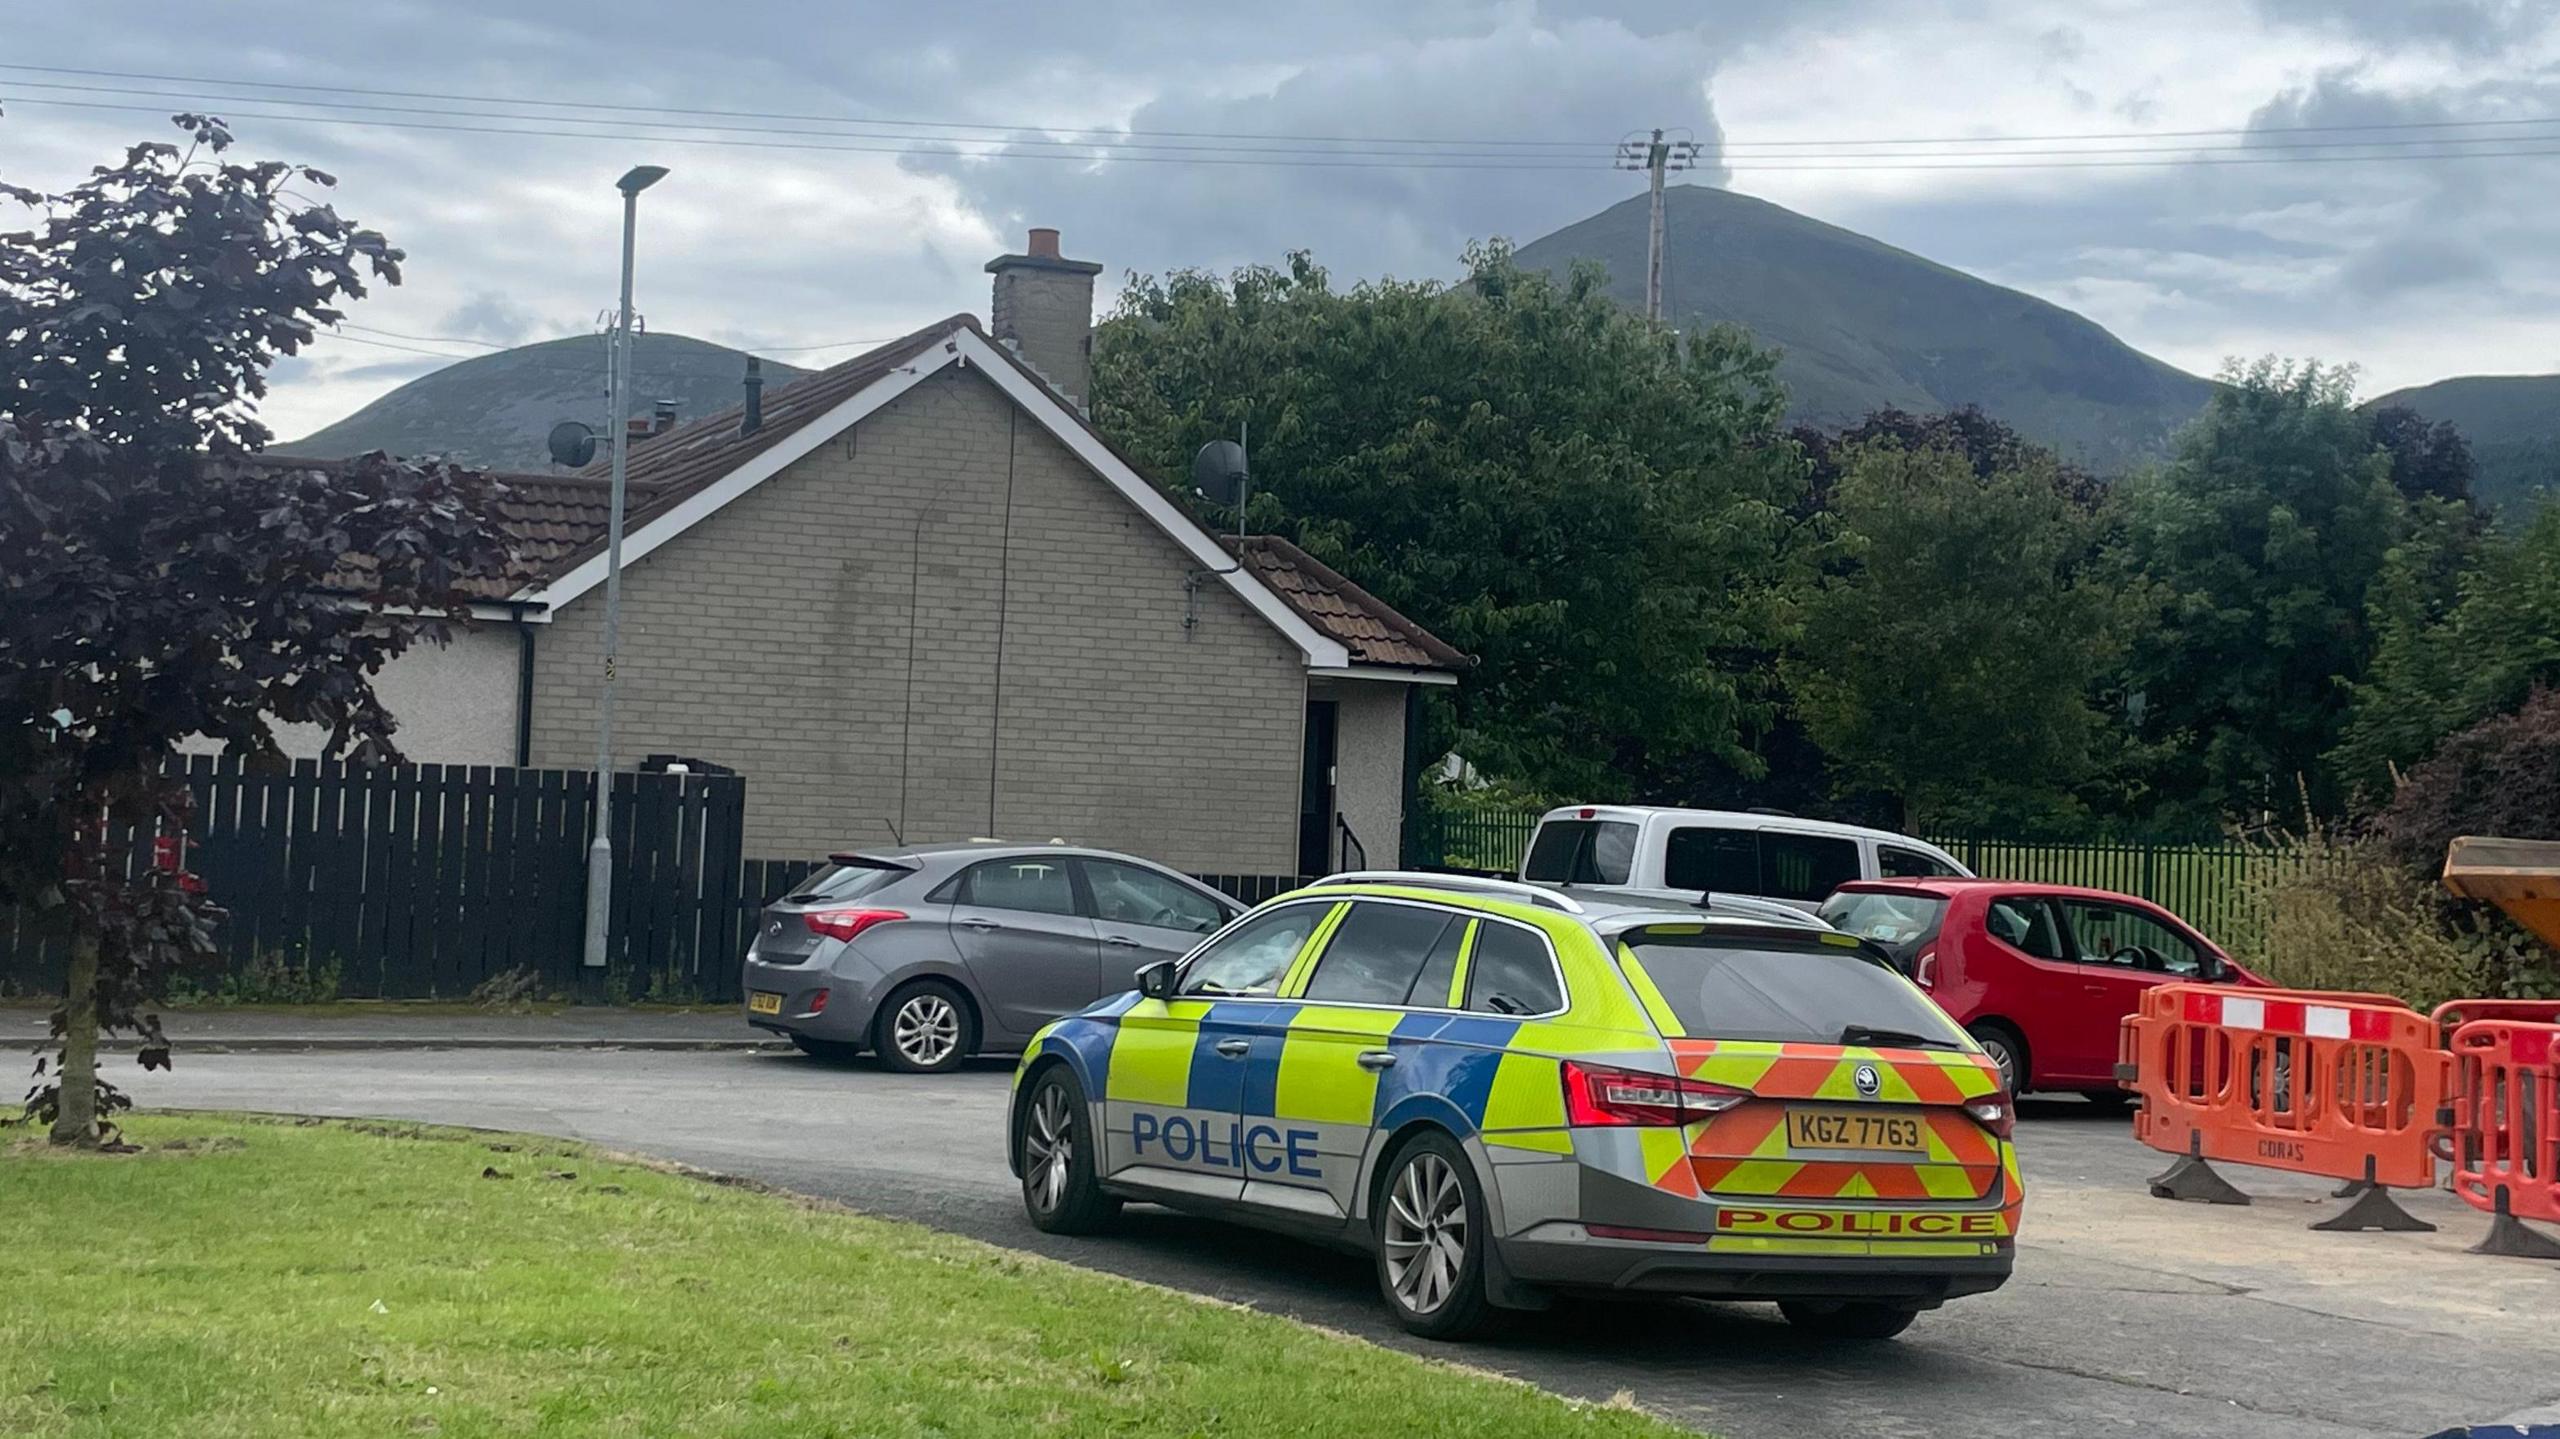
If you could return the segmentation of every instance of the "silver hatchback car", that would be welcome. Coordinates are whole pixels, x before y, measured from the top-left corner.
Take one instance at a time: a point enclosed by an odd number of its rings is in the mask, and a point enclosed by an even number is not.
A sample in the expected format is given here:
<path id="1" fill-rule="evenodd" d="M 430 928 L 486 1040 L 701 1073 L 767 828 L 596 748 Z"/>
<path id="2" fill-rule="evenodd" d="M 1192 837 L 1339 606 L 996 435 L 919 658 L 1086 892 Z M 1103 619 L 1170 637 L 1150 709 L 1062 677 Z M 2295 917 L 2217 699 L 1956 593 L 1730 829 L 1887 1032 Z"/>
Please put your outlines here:
<path id="1" fill-rule="evenodd" d="M 767 908 L 743 962 L 746 1019 L 820 1057 L 843 1058 L 868 1049 L 893 1070 L 934 1073 L 955 1068 L 973 1052 L 1015 1052 L 1046 1023 L 1133 986 L 1136 969 L 1183 954 L 1242 912 L 1244 905 L 1177 872 L 1129 855 L 1063 846 L 971 842 L 847 853 Z"/>

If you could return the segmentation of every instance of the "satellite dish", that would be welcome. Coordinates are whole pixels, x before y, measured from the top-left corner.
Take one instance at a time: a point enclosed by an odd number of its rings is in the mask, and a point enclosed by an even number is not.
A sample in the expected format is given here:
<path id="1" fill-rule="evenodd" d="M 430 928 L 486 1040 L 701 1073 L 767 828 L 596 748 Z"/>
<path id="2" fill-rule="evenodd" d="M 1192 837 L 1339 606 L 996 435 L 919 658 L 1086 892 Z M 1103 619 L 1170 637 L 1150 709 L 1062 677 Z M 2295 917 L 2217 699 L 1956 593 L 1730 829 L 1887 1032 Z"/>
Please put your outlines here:
<path id="1" fill-rule="evenodd" d="M 574 420 L 563 420 L 550 430 L 547 440 L 550 457 L 555 464 L 571 468 L 582 468 L 593 460 L 597 446 L 595 434 L 590 426 Z"/>
<path id="2" fill-rule="evenodd" d="M 1249 485 L 1246 450 L 1236 442 L 1222 439 L 1205 444 L 1195 456 L 1191 472 L 1192 484 L 1198 492 L 1213 502 L 1230 509 L 1243 508 Z"/>

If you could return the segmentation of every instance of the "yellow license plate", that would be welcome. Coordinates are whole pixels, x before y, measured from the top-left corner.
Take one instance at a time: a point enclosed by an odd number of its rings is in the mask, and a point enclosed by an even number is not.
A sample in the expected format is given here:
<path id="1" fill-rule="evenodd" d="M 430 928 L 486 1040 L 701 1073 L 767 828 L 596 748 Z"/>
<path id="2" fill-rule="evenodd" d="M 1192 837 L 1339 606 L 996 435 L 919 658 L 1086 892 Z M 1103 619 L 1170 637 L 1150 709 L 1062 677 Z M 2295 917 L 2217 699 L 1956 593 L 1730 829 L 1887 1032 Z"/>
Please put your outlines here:
<path id="1" fill-rule="evenodd" d="M 1787 1112 L 1788 1144 L 1796 1149 L 1852 1149 L 1903 1152 L 1925 1155 L 1928 1151 L 1924 1128 L 1918 1117 L 1912 1115 L 1851 1109 L 1797 1108 Z"/>
<path id="2" fill-rule="evenodd" d="M 748 1006 L 751 1012 L 763 1014 L 780 1014 L 783 996 L 775 992 L 752 992 L 749 997 Z"/>

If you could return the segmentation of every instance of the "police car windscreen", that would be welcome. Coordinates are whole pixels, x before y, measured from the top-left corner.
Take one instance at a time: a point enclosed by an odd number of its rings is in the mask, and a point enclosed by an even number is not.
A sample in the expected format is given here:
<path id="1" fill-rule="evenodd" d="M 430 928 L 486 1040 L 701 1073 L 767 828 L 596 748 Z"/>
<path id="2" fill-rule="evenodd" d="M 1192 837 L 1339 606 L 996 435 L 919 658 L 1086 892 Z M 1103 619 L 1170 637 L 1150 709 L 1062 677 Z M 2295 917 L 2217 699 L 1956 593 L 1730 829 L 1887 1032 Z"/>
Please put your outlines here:
<path id="1" fill-rule="evenodd" d="M 1652 983 L 1679 1022 L 1679 1037 L 1763 1041 L 1964 1047 L 1963 1033 L 1930 1000 L 1896 972 L 1858 952 L 1831 945 L 1754 941 L 1744 944 L 1710 935 L 1662 935 L 1638 930 L 1623 942 L 1634 959 L 1629 979 Z"/>

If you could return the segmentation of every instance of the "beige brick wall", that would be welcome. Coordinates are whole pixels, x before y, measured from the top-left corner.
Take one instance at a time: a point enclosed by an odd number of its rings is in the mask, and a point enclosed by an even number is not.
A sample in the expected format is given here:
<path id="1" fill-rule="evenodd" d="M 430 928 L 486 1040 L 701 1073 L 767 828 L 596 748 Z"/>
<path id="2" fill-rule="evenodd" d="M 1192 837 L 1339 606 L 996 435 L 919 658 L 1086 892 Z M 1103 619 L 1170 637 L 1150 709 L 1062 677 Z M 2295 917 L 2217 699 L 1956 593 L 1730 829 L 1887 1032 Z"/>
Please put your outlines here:
<path id="1" fill-rule="evenodd" d="M 1292 867 L 1306 677 L 1298 651 L 1215 580 L 1199 592 L 1197 629 L 1184 632 L 1186 555 L 980 375 L 952 370 L 935 376 L 625 571 L 615 753 L 624 766 L 650 751 L 677 751 L 732 765 L 748 775 L 748 854 L 810 857 L 836 846 L 888 842 L 895 823 L 910 842 L 984 834 L 1105 844 L 1201 871 L 1280 872 Z M 566 605 L 539 637 L 532 746 L 537 766 L 591 764 L 602 588 Z"/>

